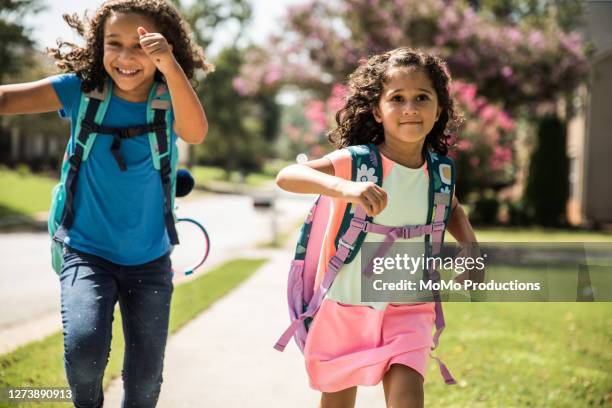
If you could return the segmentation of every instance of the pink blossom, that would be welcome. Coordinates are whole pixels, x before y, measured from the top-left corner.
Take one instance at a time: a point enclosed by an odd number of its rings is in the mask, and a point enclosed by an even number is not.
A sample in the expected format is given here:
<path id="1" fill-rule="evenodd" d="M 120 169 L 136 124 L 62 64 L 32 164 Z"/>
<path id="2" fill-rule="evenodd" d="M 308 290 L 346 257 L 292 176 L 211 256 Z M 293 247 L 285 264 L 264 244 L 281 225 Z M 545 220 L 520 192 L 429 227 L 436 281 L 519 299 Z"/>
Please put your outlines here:
<path id="1" fill-rule="evenodd" d="M 331 95 L 327 101 L 327 108 L 330 113 L 334 114 L 342 108 L 345 104 L 345 99 L 347 91 L 347 88 L 343 85 L 336 83 L 332 87 Z"/>
<path id="2" fill-rule="evenodd" d="M 279 80 L 281 79 L 282 75 L 281 69 L 277 66 L 270 66 L 269 71 L 265 74 L 264 83 L 267 85 L 271 85 L 275 83 Z"/>
<path id="3" fill-rule="evenodd" d="M 497 122 L 502 129 L 507 132 L 511 132 L 515 130 L 515 122 L 506 112 L 502 111 L 498 113 L 497 118 Z"/>
<path id="4" fill-rule="evenodd" d="M 456 145 L 458 150 L 463 151 L 467 151 L 471 149 L 473 145 L 471 141 L 464 139 L 463 139 L 456 143 Z"/>
<path id="5" fill-rule="evenodd" d="M 489 122 L 496 118 L 497 116 L 497 110 L 494 106 L 488 105 L 486 105 L 480 110 L 479 114 L 480 118 L 483 122 Z"/>
<path id="6" fill-rule="evenodd" d="M 325 102 L 314 100 L 307 103 L 305 110 L 305 117 L 311 122 L 313 131 L 317 133 L 323 132 L 327 127 L 327 115 L 325 109 Z"/>
<path id="7" fill-rule="evenodd" d="M 512 149 L 508 146 L 495 146 L 493 153 L 490 160 L 490 166 L 492 170 L 501 170 L 504 166 L 512 161 Z"/>

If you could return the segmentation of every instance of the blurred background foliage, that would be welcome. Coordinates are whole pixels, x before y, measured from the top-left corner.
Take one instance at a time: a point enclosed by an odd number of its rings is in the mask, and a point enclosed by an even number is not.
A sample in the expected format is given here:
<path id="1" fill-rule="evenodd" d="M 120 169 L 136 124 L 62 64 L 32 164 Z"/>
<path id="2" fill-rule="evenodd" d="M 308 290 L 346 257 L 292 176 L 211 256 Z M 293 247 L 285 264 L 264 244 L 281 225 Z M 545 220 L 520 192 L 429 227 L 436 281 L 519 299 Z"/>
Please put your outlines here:
<path id="1" fill-rule="evenodd" d="M 238 28 L 227 46 L 209 58 L 216 66 L 215 72 L 197 78 L 197 89 L 211 125 L 206 143 L 190 148 L 188 165 L 216 166 L 225 170 L 226 178 L 236 172 L 244 175 L 278 167 L 267 163 L 286 163 L 302 153 L 313 159 L 331 150 L 325 134 L 335 125 L 334 114 L 342 106 L 345 80 L 363 57 L 400 46 L 420 47 L 443 56 L 453 76 L 452 93 L 466 119 L 464 127 L 453 135 L 456 142 L 451 152 L 458 165 L 458 198 L 476 208 L 475 222 L 495 223 L 500 206 L 505 205 L 514 223 L 564 224 L 564 206 L 549 202 L 565 203 L 568 192 L 568 159 L 565 151 L 566 125 L 573 115 L 572 103 L 566 103 L 564 112 L 558 109 L 559 100 L 571 101 L 578 86 L 586 80 L 592 49 L 580 34 L 585 4 L 579 0 L 465 0 L 389 1 L 365 0 L 337 1 L 308 0 L 287 8 L 280 27 L 262 44 L 252 43 L 243 33 L 252 20 L 252 4 L 246 0 L 199 0 L 188 5 L 174 1 L 193 29 L 196 41 L 206 49 L 229 23 Z M 41 11 L 40 0 L 0 0 L 0 82 L 5 83 L 29 81 L 55 73 L 51 62 L 31 39 L 30 29 L 22 24 L 24 14 Z M 15 151 L 27 150 L 32 143 L 39 143 L 40 155 L 26 162 L 34 171 L 57 171 L 69 127 L 53 113 L 31 117 L 2 117 L 0 132 L 0 163 L 14 167 L 25 160 L 14 161 Z M 498 193 L 516 184 L 521 170 L 526 173 L 523 198 L 504 204 Z M 519 162 L 517 149 L 526 151 L 532 158 Z M 554 162 L 555 183 L 549 183 L 551 168 Z M 546 198 L 537 195 L 546 189 Z"/>

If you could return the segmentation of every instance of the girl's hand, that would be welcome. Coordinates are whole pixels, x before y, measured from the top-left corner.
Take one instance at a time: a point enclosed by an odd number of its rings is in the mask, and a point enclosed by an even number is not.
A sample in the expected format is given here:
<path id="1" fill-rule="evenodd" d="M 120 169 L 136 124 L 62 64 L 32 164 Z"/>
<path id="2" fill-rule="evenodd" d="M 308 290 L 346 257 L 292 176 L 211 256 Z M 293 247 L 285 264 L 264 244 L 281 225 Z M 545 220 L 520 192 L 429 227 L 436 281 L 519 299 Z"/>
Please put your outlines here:
<path id="1" fill-rule="evenodd" d="M 158 33 L 148 33 L 144 27 L 138 27 L 138 33 L 140 37 L 140 44 L 142 48 L 147 55 L 153 62 L 161 73 L 164 74 L 175 68 L 177 63 L 172 52 L 172 45 L 170 45 L 162 34 Z"/>
<path id="2" fill-rule="evenodd" d="M 476 283 L 480 283 L 484 282 L 485 268 L 478 268 L 475 264 L 475 268 L 469 269 L 455 277 L 454 280 L 459 283 L 463 283 L 466 279 Z M 478 244 L 474 242 L 465 244 L 455 258 L 470 258 L 474 260 L 479 257 L 481 257 L 481 253 Z"/>
<path id="3" fill-rule="evenodd" d="M 346 181 L 340 185 L 341 198 L 353 203 L 361 205 L 365 209 L 367 216 L 374 216 L 382 212 L 387 205 L 388 199 L 387 194 L 383 189 L 373 182 L 360 182 Z"/>

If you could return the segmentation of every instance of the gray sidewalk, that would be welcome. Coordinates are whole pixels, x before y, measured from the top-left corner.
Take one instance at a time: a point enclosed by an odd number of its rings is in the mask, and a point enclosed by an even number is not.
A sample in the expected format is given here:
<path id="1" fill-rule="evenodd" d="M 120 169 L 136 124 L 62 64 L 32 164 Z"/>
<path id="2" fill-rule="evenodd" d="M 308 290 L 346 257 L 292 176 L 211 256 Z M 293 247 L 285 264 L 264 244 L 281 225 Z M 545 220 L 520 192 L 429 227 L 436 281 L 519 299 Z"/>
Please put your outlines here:
<path id="1" fill-rule="evenodd" d="M 289 322 L 286 304 L 286 282 L 294 239 L 290 239 L 291 248 L 277 251 L 256 251 L 242 256 L 267 255 L 271 260 L 262 267 L 248 280 L 169 338 L 166 353 L 163 384 L 158 407 L 163 408 L 195 407 L 199 408 L 218 407 L 230 408 L 237 407 L 318 407 L 319 393 L 309 388 L 302 356 L 292 340 L 283 354 L 271 348 Z M 358 391 L 357 407 L 384 407 L 384 397 L 381 385 L 376 387 L 363 387 Z M 117 378 L 105 392 L 106 407 L 120 407 L 122 392 L 122 380 Z"/>

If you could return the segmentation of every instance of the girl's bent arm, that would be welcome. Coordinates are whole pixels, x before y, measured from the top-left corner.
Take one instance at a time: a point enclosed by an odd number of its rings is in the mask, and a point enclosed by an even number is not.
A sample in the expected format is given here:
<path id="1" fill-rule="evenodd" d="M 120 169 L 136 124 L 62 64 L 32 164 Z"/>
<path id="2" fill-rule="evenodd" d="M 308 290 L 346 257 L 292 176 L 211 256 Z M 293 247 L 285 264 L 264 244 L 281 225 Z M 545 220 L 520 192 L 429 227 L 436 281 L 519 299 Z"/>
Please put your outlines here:
<path id="1" fill-rule="evenodd" d="M 29 114 L 49 112 L 61 109 L 62 105 L 49 79 L 47 78 L 34 82 L 6 85 L 0 86 L 0 114 L 4 115 L 17 114 Z"/>
<path id="2" fill-rule="evenodd" d="M 327 158 L 317 159 L 303 164 L 294 164 L 283 169 L 278 175 L 276 181 L 278 186 L 287 191 L 298 193 L 323 195 L 342 199 L 362 206 L 368 216 L 374 216 L 380 213 L 387 205 L 387 194 L 382 188 L 372 182 L 354 182 L 335 176 L 335 172 L 332 162 Z"/>
<path id="3" fill-rule="evenodd" d="M 191 86 L 181 67 L 176 62 L 176 68 L 164 74 L 168 87 L 171 96 L 175 119 L 174 130 L 179 137 L 188 143 L 193 144 L 201 143 L 204 139 L 208 130 L 208 123 L 202 106 L 195 92 Z"/>
<path id="4" fill-rule="evenodd" d="M 477 241 L 475 233 L 463 208 L 459 203 L 456 197 L 453 197 L 452 203 L 451 205 L 453 209 L 450 216 L 447 227 L 448 232 L 456 239 L 458 243 L 463 244 L 474 245 Z"/>
<path id="5" fill-rule="evenodd" d="M 303 164 L 293 164 L 281 170 L 277 176 L 276 181 L 277 185 L 284 190 L 295 193 L 327 195 L 333 197 L 341 197 L 340 187 L 344 180 L 335 176 L 335 173 L 332 162 L 326 158 L 322 158 Z"/>

